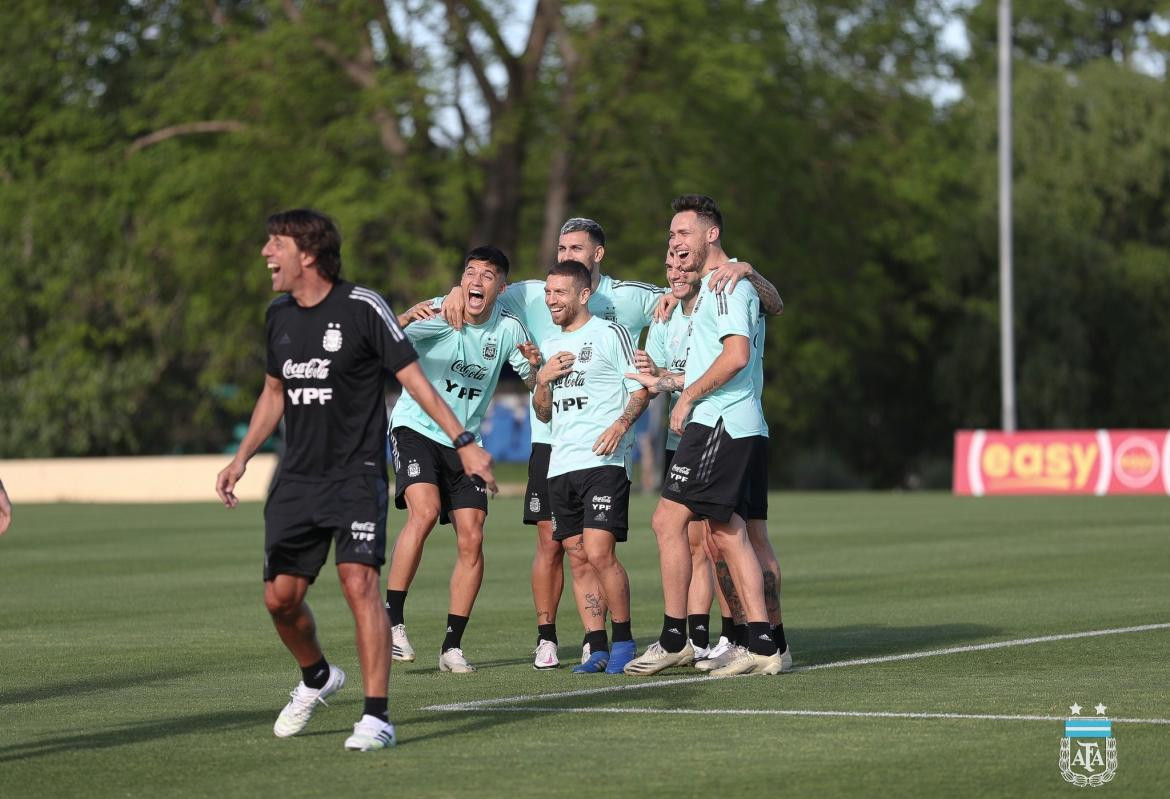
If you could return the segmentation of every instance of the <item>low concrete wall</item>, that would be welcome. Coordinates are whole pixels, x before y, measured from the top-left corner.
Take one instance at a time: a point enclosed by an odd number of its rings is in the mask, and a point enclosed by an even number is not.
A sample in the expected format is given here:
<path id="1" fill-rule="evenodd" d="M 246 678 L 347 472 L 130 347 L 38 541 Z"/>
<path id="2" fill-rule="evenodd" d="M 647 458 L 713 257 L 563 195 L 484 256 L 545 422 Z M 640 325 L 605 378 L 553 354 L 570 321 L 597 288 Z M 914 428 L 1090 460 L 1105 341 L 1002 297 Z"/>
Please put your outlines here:
<path id="1" fill-rule="evenodd" d="M 215 478 L 219 471 L 231 461 L 231 455 L 222 455 L 0 460 L 0 477 L 14 503 L 59 502 L 135 503 L 219 501 L 215 491 Z M 235 493 L 242 500 L 263 500 L 278 461 L 274 454 L 258 454 L 250 460 L 246 473 L 237 486 Z"/>

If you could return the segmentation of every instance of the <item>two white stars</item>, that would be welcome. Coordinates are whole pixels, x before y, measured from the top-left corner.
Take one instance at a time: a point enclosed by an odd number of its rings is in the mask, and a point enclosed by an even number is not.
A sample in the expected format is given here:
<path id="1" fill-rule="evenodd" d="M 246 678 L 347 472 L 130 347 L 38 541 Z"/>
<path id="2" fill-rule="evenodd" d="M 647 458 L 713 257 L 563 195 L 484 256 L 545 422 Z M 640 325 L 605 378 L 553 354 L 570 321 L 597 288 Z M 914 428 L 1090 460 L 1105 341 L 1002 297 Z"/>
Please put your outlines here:
<path id="1" fill-rule="evenodd" d="M 1070 707 L 1071 715 L 1080 715 L 1082 708 L 1079 704 L 1075 703 Z M 1100 703 L 1094 707 L 1097 714 L 1104 715 L 1107 708 L 1104 704 Z"/>

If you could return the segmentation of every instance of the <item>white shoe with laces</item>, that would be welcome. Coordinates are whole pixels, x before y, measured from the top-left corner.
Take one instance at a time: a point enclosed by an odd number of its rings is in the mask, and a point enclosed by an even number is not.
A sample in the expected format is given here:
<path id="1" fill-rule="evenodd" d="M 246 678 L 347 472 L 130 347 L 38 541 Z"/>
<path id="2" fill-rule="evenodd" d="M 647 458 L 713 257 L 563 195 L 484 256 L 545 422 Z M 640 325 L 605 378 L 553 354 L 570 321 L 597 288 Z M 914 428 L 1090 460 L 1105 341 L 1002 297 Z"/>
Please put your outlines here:
<path id="1" fill-rule="evenodd" d="M 716 657 L 710 656 L 706 659 L 695 662 L 694 667 L 701 671 L 712 671 L 726 666 L 744 653 L 748 651 L 746 647 L 732 644 Z"/>
<path id="2" fill-rule="evenodd" d="M 625 665 L 623 672 L 628 675 L 652 675 L 672 666 L 689 665 L 693 662 L 694 651 L 688 639 L 680 652 L 669 652 L 663 648 L 659 641 L 652 642 L 642 654 Z"/>
<path id="3" fill-rule="evenodd" d="M 396 746 L 396 735 L 394 726 L 374 716 L 363 715 L 360 721 L 354 725 L 354 733 L 345 740 L 345 749 L 353 751 L 373 751 Z"/>
<path id="4" fill-rule="evenodd" d="M 725 636 L 720 636 L 719 640 L 714 646 L 710 647 L 707 657 L 710 658 L 717 658 L 721 656 L 729 649 L 733 646 L 732 642 Z"/>
<path id="5" fill-rule="evenodd" d="M 556 669 L 559 665 L 558 648 L 557 643 L 544 639 L 540 639 L 538 645 L 534 651 L 534 668 L 538 670 Z"/>
<path id="6" fill-rule="evenodd" d="M 346 675 L 342 670 L 331 665 L 329 676 L 325 685 L 319 689 L 308 688 L 302 680 L 290 693 L 291 700 L 282 710 L 273 726 L 274 734 L 278 737 L 290 737 L 300 732 L 306 726 L 318 704 L 326 705 L 325 698 L 335 693 L 344 686 Z"/>
<path id="7" fill-rule="evenodd" d="M 755 653 L 745 648 L 741 648 L 739 654 L 726 665 L 710 671 L 709 674 L 714 677 L 722 677 L 752 674 L 763 674 L 770 675 L 779 674 L 782 669 L 781 653 L 777 651 L 771 655 L 764 655 Z"/>
<path id="8" fill-rule="evenodd" d="M 392 633 L 392 651 L 391 649 L 392 660 L 402 662 L 413 662 L 415 659 L 415 652 L 406 634 L 406 629 L 404 624 L 392 625 L 391 631 Z"/>
<path id="9" fill-rule="evenodd" d="M 695 645 L 693 641 L 690 642 L 694 651 L 694 661 L 696 662 L 708 658 L 711 650 L 709 647 L 702 647 Z"/>
<path id="10" fill-rule="evenodd" d="M 456 647 L 447 650 L 440 655 L 439 662 L 439 671 L 455 673 L 459 674 L 476 672 L 476 670 L 466 659 L 462 650 Z"/>

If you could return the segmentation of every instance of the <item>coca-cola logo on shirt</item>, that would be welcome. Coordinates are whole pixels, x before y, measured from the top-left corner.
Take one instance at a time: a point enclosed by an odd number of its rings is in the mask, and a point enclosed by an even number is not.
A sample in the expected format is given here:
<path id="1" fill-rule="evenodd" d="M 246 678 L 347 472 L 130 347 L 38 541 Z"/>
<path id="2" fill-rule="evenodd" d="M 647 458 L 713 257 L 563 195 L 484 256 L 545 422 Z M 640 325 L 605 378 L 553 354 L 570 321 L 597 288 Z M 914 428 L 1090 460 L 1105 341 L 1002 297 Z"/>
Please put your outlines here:
<path id="1" fill-rule="evenodd" d="M 313 358 L 306 362 L 296 363 L 289 359 L 284 363 L 282 372 L 285 379 L 314 379 L 321 380 L 329 378 L 329 367 L 331 363 L 330 359 Z"/>
<path id="2" fill-rule="evenodd" d="M 467 363 L 460 359 L 455 361 L 451 366 L 452 371 L 469 379 L 482 380 L 486 378 L 488 371 L 486 367 L 479 364 Z"/>

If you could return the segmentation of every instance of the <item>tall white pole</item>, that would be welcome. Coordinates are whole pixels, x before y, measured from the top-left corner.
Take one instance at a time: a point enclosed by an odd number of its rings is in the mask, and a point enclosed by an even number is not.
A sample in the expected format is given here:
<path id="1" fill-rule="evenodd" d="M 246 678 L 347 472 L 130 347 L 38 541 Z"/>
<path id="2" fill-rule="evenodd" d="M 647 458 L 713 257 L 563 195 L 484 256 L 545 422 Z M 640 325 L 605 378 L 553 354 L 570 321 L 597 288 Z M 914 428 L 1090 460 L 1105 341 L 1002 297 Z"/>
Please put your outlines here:
<path id="1" fill-rule="evenodd" d="M 1011 24 L 1011 0 L 998 0 L 998 89 L 999 103 L 998 126 L 999 198 L 999 278 L 1000 300 L 1002 428 L 1006 432 L 1014 432 L 1017 426 L 1016 413 L 1015 366 L 1013 320 L 1012 208 L 1012 142 L 1011 131 L 1012 109 Z"/>

